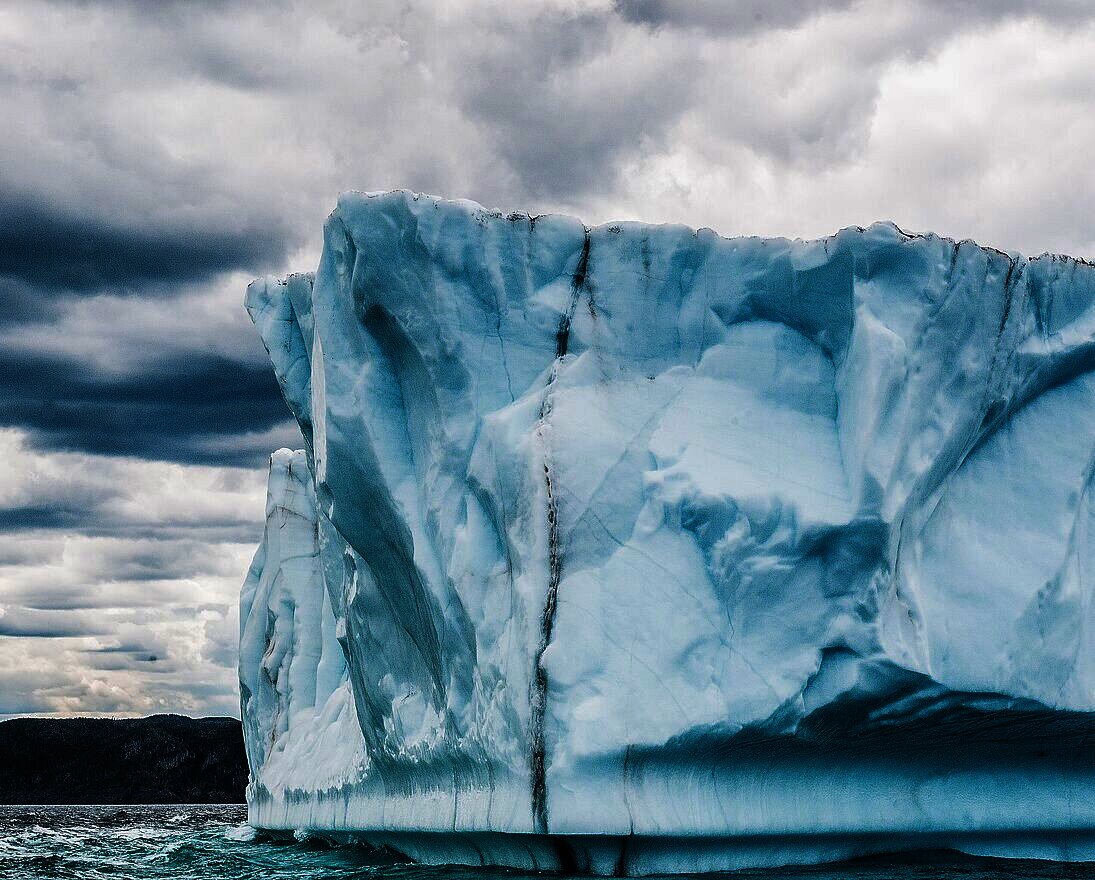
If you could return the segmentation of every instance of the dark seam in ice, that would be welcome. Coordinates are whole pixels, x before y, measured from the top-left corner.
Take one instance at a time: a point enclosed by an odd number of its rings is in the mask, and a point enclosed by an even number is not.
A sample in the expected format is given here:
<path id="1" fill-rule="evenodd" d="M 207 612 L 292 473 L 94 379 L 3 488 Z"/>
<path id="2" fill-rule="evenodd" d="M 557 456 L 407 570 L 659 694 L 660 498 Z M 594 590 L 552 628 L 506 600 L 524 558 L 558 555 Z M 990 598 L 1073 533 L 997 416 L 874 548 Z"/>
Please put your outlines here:
<path id="1" fill-rule="evenodd" d="M 549 582 L 541 622 L 540 642 L 536 653 L 530 705 L 530 762 L 532 815 L 538 832 L 548 834 L 547 798 L 545 757 L 546 751 L 544 726 L 547 695 L 547 676 L 542 664 L 543 655 L 551 640 L 557 604 L 557 596 L 561 565 L 558 542 L 557 503 L 549 458 L 545 444 L 544 472 L 548 509 Z M 543 396 L 539 413 L 538 432 L 542 431 L 551 411 L 550 392 L 557 378 L 560 362 L 567 353 L 571 321 L 586 280 L 590 247 L 590 232 L 586 229 L 583 247 L 572 281 L 571 299 L 557 329 L 555 358 Z"/>

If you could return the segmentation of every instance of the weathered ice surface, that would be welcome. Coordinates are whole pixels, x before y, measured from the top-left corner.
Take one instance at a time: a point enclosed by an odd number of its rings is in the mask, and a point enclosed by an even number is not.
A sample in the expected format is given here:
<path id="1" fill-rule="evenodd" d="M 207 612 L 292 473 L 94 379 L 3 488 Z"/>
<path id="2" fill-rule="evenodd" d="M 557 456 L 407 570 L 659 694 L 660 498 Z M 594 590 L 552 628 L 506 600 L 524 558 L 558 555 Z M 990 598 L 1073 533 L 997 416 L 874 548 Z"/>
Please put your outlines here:
<path id="1" fill-rule="evenodd" d="M 306 441 L 305 452 L 274 454 L 266 535 L 242 599 L 241 692 L 252 779 L 248 792 L 252 825 L 385 843 L 419 859 L 640 874 L 815 861 L 915 846 L 1062 859 L 1095 859 L 1095 650 L 1095 498 L 1095 267 L 1064 257 L 1025 258 L 879 224 L 815 242 L 721 238 L 709 230 L 621 223 L 588 229 L 574 218 L 494 214 L 478 205 L 400 193 L 344 195 L 328 221 L 318 274 L 255 281 L 246 301 Z"/>

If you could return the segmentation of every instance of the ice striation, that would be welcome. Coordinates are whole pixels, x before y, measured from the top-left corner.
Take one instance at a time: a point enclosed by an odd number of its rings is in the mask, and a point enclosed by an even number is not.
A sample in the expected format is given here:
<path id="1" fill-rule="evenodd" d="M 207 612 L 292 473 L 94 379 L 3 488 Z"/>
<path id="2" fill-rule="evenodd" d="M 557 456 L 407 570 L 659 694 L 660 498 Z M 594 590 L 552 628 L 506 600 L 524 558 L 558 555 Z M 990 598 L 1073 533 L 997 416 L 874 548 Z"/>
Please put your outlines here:
<path id="1" fill-rule="evenodd" d="M 711 231 L 623 222 L 591 228 L 564 216 L 502 215 L 475 205 L 398 192 L 344 195 L 327 223 L 318 273 L 253 282 L 246 300 L 308 448 L 273 455 L 266 533 L 242 593 L 240 670 L 253 826 L 363 840 L 423 860 L 639 875 L 821 861 L 881 851 L 949 847 L 980 854 L 1095 860 L 1095 615 L 1095 267 L 1054 255 L 1030 259 L 881 224 L 816 241 L 720 237 Z"/>

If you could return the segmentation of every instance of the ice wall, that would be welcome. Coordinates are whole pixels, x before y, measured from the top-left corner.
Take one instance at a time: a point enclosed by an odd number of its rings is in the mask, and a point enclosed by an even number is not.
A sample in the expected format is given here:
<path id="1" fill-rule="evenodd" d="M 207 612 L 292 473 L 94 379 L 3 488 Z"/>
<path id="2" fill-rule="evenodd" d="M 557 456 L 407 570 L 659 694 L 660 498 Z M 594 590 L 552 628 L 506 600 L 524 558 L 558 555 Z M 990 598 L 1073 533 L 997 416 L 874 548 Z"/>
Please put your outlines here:
<path id="1" fill-rule="evenodd" d="M 1084 744 L 1095 728 L 1092 592 L 1095 587 L 1095 268 L 1065 257 L 1024 258 L 880 224 L 813 242 L 722 238 L 707 230 L 619 223 L 589 229 L 570 217 L 493 214 L 477 205 L 401 193 L 344 195 L 328 221 L 317 275 L 255 281 L 246 299 L 308 450 L 275 454 L 266 539 L 243 591 L 240 681 L 251 772 L 251 823 L 274 829 L 306 828 L 386 843 L 418 858 L 637 873 L 821 860 L 885 849 L 949 845 L 977 852 L 1086 858 L 1095 853 L 1095 768 Z"/>
<path id="2" fill-rule="evenodd" d="M 318 516 L 312 479 L 304 452 L 280 449 L 271 456 L 265 532 L 241 591 L 240 685 L 243 731 L 250 771 L 249 801 L 262 796 L 267 785 L 278 790 L 337 786 L 357 778 L 367 763 L 353 705 L 344 651 L 336 639 L 336 623 L 321 569 Z"/>

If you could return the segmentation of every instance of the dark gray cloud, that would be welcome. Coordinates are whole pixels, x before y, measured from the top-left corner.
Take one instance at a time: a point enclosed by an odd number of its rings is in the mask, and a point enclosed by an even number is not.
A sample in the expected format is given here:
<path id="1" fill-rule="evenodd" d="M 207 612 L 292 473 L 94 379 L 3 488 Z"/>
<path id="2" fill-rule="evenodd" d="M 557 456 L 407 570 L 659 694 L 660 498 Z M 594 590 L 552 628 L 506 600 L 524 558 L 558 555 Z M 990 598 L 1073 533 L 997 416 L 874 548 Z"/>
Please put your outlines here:
<path id="1" fill-rule="evenodd" d="M 231 361 L 224 357 L 193 355 L 140 373 L 112 377 L 90 373 L 83 363 L 41 355 L 0 353 L 0 425 L 24 428 L 39 447 L 190 462 L 261 466 L 270 450 L 256 448 L 247 435 L 259 434 L 284 425 L 288 432 L 287 411 L 271 369 Z"/>
<path id="2" fill-rule="evenodd" d="M 958 19 L 968 18 L 983 21 L 992 21 L 1007 17 L 1012 18 L 1035 18 L 1065 24 L 1072 24 L 1088 20 L 1095 16 L 1095 11 L 1087 0 L 923 0 L 925 6 L 934 11 Z"/>
<path id="3" fill-rule="evenodd" d="M 452 75 L 464 110 L 491 138 L 493 147 L 513 174 L 512 189 L 535 198 L 571 198 L 594 191 L 612 192 L 623 159 L 663 144 L 673 124 L 690 102 L 701 69 L 683 40 L 651 37 L 621 29 L 605 14 L 545 12 L 517 26 L 503 19 L 485 23 L 466 53 L 453 59 Z"/>
<path id="4" fill-rule="evenodd" d="M 82 653 L 90 667 L 100 671 L 123 672 L 136 672 L 143 675 L 151 674 L 164 675 L 178 672 L 180 666 L 171 655 L 171 648 L 167 640 L 149 634 L 142 640 L 125 639 L 113 644 L 86 649 Z"/>
<path id="5" fill-rule="evenodd" d="M 51 638 L 67 638 L 103 635 L 109 632 L 109 625 L 89 614 L 64 610 L 47 610 L 20 608 L 7 608 L 0 618 L 0 636 L 15 637 Z"/>
<path id="6" fill-rule="evenodd" d="M 741 36 L 800 27 L 819 15 L 836 11 L 860 11 L 865 19 L 878 21 L 881 10 L 874 4 L 849 0 L 615 0 L 615 10 L 624 20 L 654 28 L 665 27 L 688 28 L 706 32 L 725 33 Z M 907 6 L 914 11 L 921 10 L 942 17 L 941 21 L 926 23 L 929 33 L 940 27 L 953 32 L 973 22 L 998 21 L 1007 18 L 1035 18 L 1064 23 L 1072 23 L 1090 19 L 1094 11 L 1086 0 L 908 0 Z"/>
<path id="7" fill-rule="evenodd" d="M 225 271 L 243 269 L 255 272 L 284 261 L 289 238 L 282 218 L 199 216 L 177 222 L 147 222 L 141 217 L 118 217 L 111 205 L 50 205 L 34 202 L 35 195 L 0 191 L 0 275 L 10 283 L 22 281 L 46 295 L 107 288 L 145 294 L 156 284 L 207 279 Z"/>
<path id="8" fill-rule="evenodd" d="M 653 27 L 685 27 L 708 31 L 729 32 L 741 35 L 798 26 L 823 11 L 847 8 L 853 0 L 616 0 L 615 8 L 625 20 Z"/>
<path id="9" fill-rule="evenodd" d="M 210 17 L 230 25 L 230 5 L 157 4 L 155 14 L 137 4 L 27 2 L 9 10 L 0 70 L 6 93 L 3 105 L 11 124 L 0 130 L 5 162 L 0 174 L 0 279 L 33 285 L 41 299 L 69 291 L 168 292 L 179 282 L 209 279 L 231 269 L 254 271 L 281 264 L 300 236 L 289 209 L 293 200 L 267 185 L 263 173 L 224 160 L 226 145 L 211 119 L 204 118 L 199 91 L 216 83 L 200 79 L 197 59 L 207 53 L 199 36 Z"/>
<path id="10" fill-rule="evenodd" d="M 0 326 L 35 321 L 47 320 L 56 316 L 58 311 L 55 301 L 55 295 L 49 291 L 44 292 L 32 285 L 18 279 L 9 277 L 0 277 Z"/>
<path id="11" fill-rule="evenodd" d="M 26 530 L 79 528 L 95 521 L 88 515 L 86 511 L 61 503 L 35 503 L 22 506 L 0 510 L 0 534 L 9 534 Z"/>

